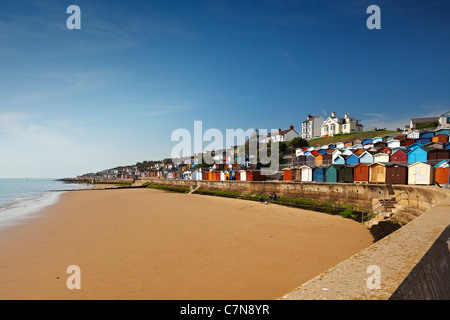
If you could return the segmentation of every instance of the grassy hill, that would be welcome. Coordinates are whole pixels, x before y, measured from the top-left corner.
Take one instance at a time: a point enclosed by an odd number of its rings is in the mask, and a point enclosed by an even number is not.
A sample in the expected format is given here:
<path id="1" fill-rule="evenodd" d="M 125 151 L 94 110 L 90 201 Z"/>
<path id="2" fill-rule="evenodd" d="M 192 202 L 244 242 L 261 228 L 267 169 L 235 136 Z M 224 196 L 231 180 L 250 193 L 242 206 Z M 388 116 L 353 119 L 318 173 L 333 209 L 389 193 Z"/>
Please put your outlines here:
<path id="1" fill-rule="evenodd" d="M 315 139 L 308 141 L 310 146 L 330 144 L 331 143 L 344 142 L 348 141 L 361 140 L 365 138 L 383 137 L 391 135 L 392 136 L 398 134 L 396 131 L 389 131 L 372 131 L 360 132 L 345 134 L 335 135 L 334 137 Z"/>

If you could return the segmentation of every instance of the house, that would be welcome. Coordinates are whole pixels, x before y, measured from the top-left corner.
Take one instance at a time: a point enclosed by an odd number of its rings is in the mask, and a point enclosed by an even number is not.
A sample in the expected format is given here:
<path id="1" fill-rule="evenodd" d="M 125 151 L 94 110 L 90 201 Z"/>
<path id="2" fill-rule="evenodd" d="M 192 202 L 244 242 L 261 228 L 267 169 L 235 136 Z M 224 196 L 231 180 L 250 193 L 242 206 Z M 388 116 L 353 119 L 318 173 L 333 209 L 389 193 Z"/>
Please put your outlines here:
<path id="1" fill-rule="evenodd" d="M 308 115 L 306 120 L 302 122 L 301 137 L 304 139 L 308 140 L 316 138 L 321 136 L 321 127 L 324 122 L 324 121 L 323 117 L 319 115 L 317 116 L 313 116 L 309 114 Z"/>
<path id="2" fill-rule="evenodd" d="M 385 164 L 376 162 L 369 165 L 368 164 L 369 170 L 369 182 L 372 183 L 386 183 L 386 166 Z"/>
<path id="3" fill-rule="evenodd" d="M 324 182 L 325 180 L 325 169 L 322 167 L 313 167 L 312 170 L 312 181 L 319 182 Z"/>
<path id="4" fill-rule="evenodd" d="M 439 184 L 449 184 L 449 173 L 450 175 L 449 168 L 449 162 L 446 160 L 442 160 L 442 161 L 438 163 L 434 166 L 435 170 L 435 182 Z"/>
<path id="5" fill-rule="evenodd" d="M 355 165 L 359 163 L 360 161 L 358 160 L 360 160 L 358 156 L 354 154 L 350 155 L 346 160 L 346 164 L 349 165 Z"/>
<path id="6" fill-rule="evenodd" d="M 450 158 L 450 150 L 448 149 L 430 149 L 432 150 L 428 150 L 428 162 L 431 164 L 436 164 L 443 160 L 449 160 Z"/>
<path id="7" fill-rule="evenodd" d="M 446 113 L 440 115 L 438 120 L 438 124 L 439 128 L 450 128 L 450 112 L 446 112 Z"/>
<path id="8" fill-rule="evenodd" d="M 408 163 L 408 153 L 402 150 L 398 150 L 396 151 L 390 155 L 389 162 L 403 163 L 404 164 Z"/>
<path id="9" fill-rule="evenodd" d="M 360 163 L 354 166 L 353 167 L 353 181 L 356 183 L 367 183 L 369 179 L 369 172 L 368 165 L 364 163 Z"/>
<path id="10" fill-rule="evenodd" d="M 295 138 L 300 137 L 298 133 L 294 130 L 294 126 L 291 125 L 289 129 L 284 130 L 278 129 L 276 132 L 272 133 L 272 132 L 267 135 L 262 141 L 266 143 L 271 142 L 273 143 L 278 142 L 285 142 L 293 140 Z"/>
<path id="11" fill-rule="evenodd" d="M 301 173 L 301 181 L 304 182 L 311 182 L 312 180 L 312 168 L 308 166 L 302 166 L 300 167 Z"/>
<path id="12" fill-rule="evenodd" d="M 386 165 L 386 184 L 407 184 L 408 174 L 408 168 L 405 164 L 391 163 Z"/>
<path id="13" fill-rule="evenodd" d="M 373 157 L 374 159 L 373 163 L 374 162 L 388 163 L 390 160 L 390 155 L 386 153 L 375 153 Z"/>
<path id="14" fill-rule="evenodd" d="M 355 132 L 363 132 L 363 126 L 360 120 L 350 117 L 348 113 L 344 114 L 344 118 L 337 117 L 335 112 L 332 112 L 332 116 L 324 121 L 321 127 L 321 137 L 328 136 L 333 136 L 337 134 L 343 134 Z"/>
<path id="15" fill-rule="evenodd" d="M 432 137 L 431 141 L 434 142 L 444 142 L 442 143 L 448 142 L 448 140 L 449 136 L 446 134 L 436 134 L 436 135 Z"/>
<path id="16" fill-rule="evenodd" d="M 416 162 L 408 166 L 408 184 L 417 185 L 427 185 L 434 184 L 434 166 L 426 163 L 420 162 Z"/>
<path id="17" fill-rule="evenodd" d="M 439 121 L 439 117 L 426 117 L 424 118 L 416 118 L 410 119 L 410 123 L 409 128 L 411 129 L 415 129 L 419 126 L 433 127 L 435 127 L 438 125 Z"/>
<path id="18" fill-rule="evenodd" d="M 413 164 L 419 162 L 427 162 L 428 154 L 428 152 L 422 147 L 418 147 L 414 148 L 408 152 L 408 164 Z"/>
<path id="19" fill-rule="evenodd" d="M 374 162 L 374 156 L 370 153 L 367 151 L 366 151 L 359 155 L 359 163 L 362 163 L 369 164 Z"/>

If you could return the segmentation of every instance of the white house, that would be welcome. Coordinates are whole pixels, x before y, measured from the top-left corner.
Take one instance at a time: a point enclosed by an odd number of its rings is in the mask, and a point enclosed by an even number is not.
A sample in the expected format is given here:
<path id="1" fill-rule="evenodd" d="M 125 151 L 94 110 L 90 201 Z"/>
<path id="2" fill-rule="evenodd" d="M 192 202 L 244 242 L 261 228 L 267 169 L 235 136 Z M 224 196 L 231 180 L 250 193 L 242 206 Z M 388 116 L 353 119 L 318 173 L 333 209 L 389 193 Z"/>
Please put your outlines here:
<path id="1" fill-rule="evenodd" d="M 311 116 L 309 113 L 306 120 L 302 122 L 302 126 L 301 137 L 308 140 L 311 139 L 322 136 L 321 135 L 321 127 L 324 121 L 324 120 L 320 115 L 316 116 Z"/>
<path id="2" fill-rule="evenodd" d="M 294 126 L 291 125 L 289 129 L 284 130 L 278 129 L 278 131 L 273 133 L 272 132 L 270 133 L 265 137 L 264 142 L 267 143 L 270 141 L 273 143 L 278 142 L 285 142 L 293 140 L 295 138 L 300 137 L 298 133 L 294 130 Z"/>
<path id="3" fill-rule="evenodd" d="M 343 134 L 355 132 L 363 132 L 363 126 L 360 120 L 351 117 L 346 112 L 344 118 L 337 117 L 334 111 L 331 116 L 326 120 L 324 122 L 321 127 L 321 136 L 333 136 L 337 134 Z"/>

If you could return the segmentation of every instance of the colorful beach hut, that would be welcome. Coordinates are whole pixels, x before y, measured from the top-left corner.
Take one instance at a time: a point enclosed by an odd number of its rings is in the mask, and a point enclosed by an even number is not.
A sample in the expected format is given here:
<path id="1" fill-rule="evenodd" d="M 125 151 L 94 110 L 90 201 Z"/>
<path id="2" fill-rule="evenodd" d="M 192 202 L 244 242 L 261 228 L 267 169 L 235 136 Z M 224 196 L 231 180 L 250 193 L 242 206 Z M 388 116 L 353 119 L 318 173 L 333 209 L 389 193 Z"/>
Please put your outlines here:
<path id="1" fill-rule="evenodd" d="M 374 161 L 372 162 L 385 163 L 386 163 L 390 161 L 390 157 L 389 154 L 385 153 L 376 153 L 374 156 Z"/>
<path id="2" fill-rule="evenodd" d="M 292 181 L 292 169 L 288 168 L 285 168 L 282 170 L 283 174 L 283 181 Z"/>
<path id="3" fill-rule="evenodd" d="M 389 184 L 407 184 L 408 174 L 408 169 L 407 165 L 403 164 L 393 163 L 391 163 L 386 165 L 386 183 Z"/>
<path id="4" fill-rule="evenodd" d="M 338 182 L 341 183 L 352 183 L 353 181 L 353 166 L 348 165 L 345 165 L 338 167 Z"/>
<path id="5" fill-rule="evenodd" d="M 338 168 L 342 166 L 343 165 L 329 165 L 325 170 L 325 182 L 334 183 L 338 182 Z"/>
<path id="6" fill-rule="evenodd" d="M 432 164 L 436 164 L 443 160 L 449 160 L 450 158 L 450 150 L 448 149 L 433 149 L 428 151 L 428 162 Z"/>
<path id="7" fill-rule="evenodd" d="M 406 152 L 400 149 L 396 151 L 391 155 L 390 154 L 389 162 L 394 162 L 406 164 L 408 161 L 408 156 Z"/>
<path id="8" fill-rule="evenodd" d="M 401 140 L 400 141 L 400 146 L 406 146 L 404 147 L 411 145 L 415 143 L 415 139 L 411 138 L 405 138 Z"/>
<path id="9" fill-rule="evenodd" d="M 322 167 L 317 167 L 317 166 L 312 168 L 312 181 L 319 182 L 324 182 L 325 180 L 324 168 Z"/>
<path id="10" fill-rule="evenodd" d="M 415 162 L 417 163 L 410 164 L 408 167 L 408 184 L 417 185 L 427 185 L 434 184 L 434 166 L 432 166 L 426 163 L 420 162 Z"/>
<path id="11" fill-rule="evenodd" d="M 432 142 L 441 142 L 445 143 L 448 142 L 448 138 L 449 136 L 445 134 L 438 134 L 433 137 L 432 138 Z"/>
<path id="12" fill-rule="evenodd" d="M 346 164 L 346 160 L 348 156 L 346 155 L 340 154 L 342 155 L 338 155 L 334 160 L 332 164 L 342 165 Z"/>
<path id="13" fill-rule="evenodd" d="M 372 164 L 368 165 L 369 169 L 369 182 L 372 183 L 386 183 L 386 166 L 385 164 L 376 162 Z"/>
<path id="14" fill-rule="evenodd" d="M 372 154 L 367 151 L 366 151 L 361 154 L 360 153 L 359 159 L 359 163 L 362 163 L 369 164 L 374 162 L 374 156 Z"/>
<path id="15" fill-rule="evenodd" d="M 304 182 L 311 182 L 312 180 L 312 168 L 308 166 L 302 166 L 300 167 L 301 171 L 301 181 Z"/>
<path id="16" fill-rule="evenodd" d="M 408 152 L 408 164 L 411 164 L 419 162 L 426 162 L 428 154 L 426 150 L 421 147 L 417 147 Z"/>
<path id="17" fill-rule="evenodd" d="M 360 160 L 358 156 L 354 154 L 350 155 L 346 160 L 346 164 L 349 165 L 355 165 L 359 163 L 360 161 L 358 160 Z"/>
<path id="18" fill-rule="evenodd" d="M 364 163 L 360 163 L 354 166 L 353 167 L 353 181 L 356 183 L 367 183 L 369 179 L 369 172 L 368 165 Z"/>
<path id="19" fill-rule="evenodd" d="M 443 160 L 434 166 L 435 170 L 435 182 L 439 184 L 449 184 L 449 173 L 450 175 L 449 168 L 449 162 L 445 160 Z"/>
<path id="20" fill-rule="evenodd" d="M 301 180 L 301 169 L 297 168 L 293 168 L 292 171 L 292 181 L 300 182 Z"/>

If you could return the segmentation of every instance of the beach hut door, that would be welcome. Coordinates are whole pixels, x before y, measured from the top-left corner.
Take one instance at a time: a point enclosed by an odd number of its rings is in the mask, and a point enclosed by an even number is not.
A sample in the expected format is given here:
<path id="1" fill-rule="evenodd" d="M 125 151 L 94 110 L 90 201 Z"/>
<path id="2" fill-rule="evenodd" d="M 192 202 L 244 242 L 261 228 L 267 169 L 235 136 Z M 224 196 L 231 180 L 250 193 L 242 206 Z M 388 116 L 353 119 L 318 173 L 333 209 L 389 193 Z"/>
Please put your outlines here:
<path id="1" fill-rule="evenodd" d="M 417 166 L 416 169 L 416 184 L 428 184 L 427 174 L 427 170 L 428 171 L 426 167 Z"/>

